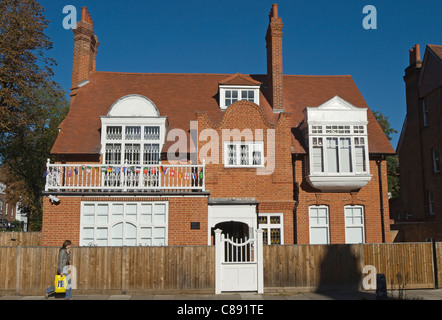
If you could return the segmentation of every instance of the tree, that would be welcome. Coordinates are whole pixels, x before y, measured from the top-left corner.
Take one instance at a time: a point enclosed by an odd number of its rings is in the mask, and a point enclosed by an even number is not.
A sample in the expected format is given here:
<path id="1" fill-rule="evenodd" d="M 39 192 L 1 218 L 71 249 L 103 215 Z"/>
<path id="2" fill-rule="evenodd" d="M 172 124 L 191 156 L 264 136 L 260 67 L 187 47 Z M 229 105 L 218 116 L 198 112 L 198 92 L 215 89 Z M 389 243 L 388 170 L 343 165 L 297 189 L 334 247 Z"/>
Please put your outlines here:
<path id="1" fill-rule="evenodd" d="M 53 75 L 52 67 L 56 62 L 52 59 L 45 56 L 45 52 L 52 48 L 52 43 L 44 32 L 49 23 L 43 15 L 44 9 L 36 0 L 0 0 L 0 122 L 0 133 L 13 131 L 16 126 L 25 123 L 30 120 L 21 103 L 23 99 L 31 99 L 34 92 L 30 90 L 45 86 Z"/>
<path id="2" fill-rule="evenodd" d="M 0 153 L 3 158 L 3 164 L 7 171 L 8 193 L 12 198 L 15 194 L 15 199 L 9 199 L 13 202 L 20 200 L 22 212 L 28 214 L 31 229 L 40 231 L 42 219 L 42 192 L 45 186 L 45 180 L 42 175 L 46 169 L 46 161 L 50 156 L 50 152 L 58 133 L 58 126 L 66 116 L 69 106 L 65 93 L 56 85 L 41 87 L 43 88 L 33 89 L 33 100 L 20 102 L 25 106 L 25 115 L 29 120 L 26 125 L 15 126 L 15 132 L 11 132 L 1 137 L 6 143 L 0 149 Z"/>
<path id="3" fill-rule="evenodd" d="M 19 200 L 22 206 L 22 212 L 27 213 L 31 229 L 36 230 L 41 229 L 42 213 L 42 193 L 45 183 L 43 176 L 47 159 L 58 132 L 58 126 L 67 114 L 68 106 L 65 92 L 52 80 L 53 72 L 51 67 L 55 65 L 55 61 L 46 56 L 46 52 L 52 48 L 52 43 L 44 32 L 48 25 L 48 20 L 43 16 L 44 10 L 36 0 L 0 0 L 0 157 L 0 163 L 6 170 L 8 187 L 7 191 L 10 201 Z"/>
<path id="4" fill-rule="evenodd" d="M 400 192 L 399 169 L 399 160 L 397 155 L 387 157 L 387 170 L 388 188 L 390 193 L 393 198 L 400 196 Z M 388 121 L 388 117 L 384 116 L 380 111 L 374 111 L 373 113 L 388 139 L 391 141 L 391 134 L 398 133 L 393 127 L 392 129 L 390 122 Z"/>

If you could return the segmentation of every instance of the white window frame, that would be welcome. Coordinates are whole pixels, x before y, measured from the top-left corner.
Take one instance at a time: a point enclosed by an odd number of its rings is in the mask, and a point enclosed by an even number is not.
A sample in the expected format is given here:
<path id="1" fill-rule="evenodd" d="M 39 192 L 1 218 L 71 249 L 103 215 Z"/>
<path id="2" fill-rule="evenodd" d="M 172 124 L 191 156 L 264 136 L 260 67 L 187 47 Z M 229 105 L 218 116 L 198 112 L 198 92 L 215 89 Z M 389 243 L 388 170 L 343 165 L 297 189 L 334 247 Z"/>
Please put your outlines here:
<path id="1" fill-rule="evenodd" d="M 364 206 L 358 205 L 348 205 L 344 207 L 345 231 L 346 244 L 366 243 L 365 242 L 365 210 Z M 361 229 L 362 235 L 361 233 L 362 242 L 358 242 L 350 241 L 349 237 L 349 232 L 347 232 L 351 229 Z M 348 219 L 352 218 L 352 222 L 355 217 L 354 214 L 354 209 L 359 209 L 361 210 L 361 214 L 360 218 L 362 222 L 362 223 L 358 224 L 354 223 L 349 223 Z M 347 216 L 347 209 L 351 209 L 353 213 L 351 216 Z"/>
<path id="2" fill-rule="evenodd" d="M 259 168 L 264 167 L 264 160 L 265 162 L 264 153 L 264 141 L 224 141 L 224 164 L 226 168 Z M 241 164 L 241 146 L 248 146 L 248 156 L 249 164 Z M 231 164 L 229 163 L 230 157 L 230 146 L 234 146 L 236 151 L 235 155 L 236 155 L 235 163 Z M 253 152 L 261 152 L 260 164 L 258 165 L 253 164 L 254 159 L 253 158 Z"/>
<path id="3" fill-rule="evenodd" d="M 308 136 L 309 150 L 309 160 L 310 174 L 313 175 L 346 175 L 344 176 L 361 174 L 365 175 L 369 174 L 369 161 L 368 144 L 367 125 L 351 125 L 343 123 L 344 124 L 332 125 L 310 125 L 308 128 L 309 132 Z M 329 156 L 327 150 L 327 145 L 329 139 L 337 139 L 337 171 L 329 171 Z M 349 147 L 351 151 L 350 158 L 351 156 L 350 171 L 342 171 L 341 151 L 343 150 L 343 139 L 349 139 L 350 142 Z M 358 170 L 357 161 L 357 155 L 356 148 L 360 148 L 364 147 L 363 160 L 363 170 Z M 315 149 L 320 150 L 322 159 L 320 172 L 314 169 L 318 167 L 318 155 Z"/>
<path id="4" fill-rule="evenodd" d="M 102 117 L 102 125 L 101 142 L 102 148 L 101 152 L 102 156 L 102 165 L 109 165 L 121 166 L 128 165 L 136 165 L 140 166 L 147 165 L 155 165 L 161 163 L 161 152 L 165 139 L 165 117 L 151 118 L 153 117 L 129 117 L 125 118 L 117 117 Z M 125 163 L 125 158 L 126 148 L 128 148 L 132 145 L 139 145 L 138 154 L 139 161 L 135 163 Z M 159 151 L 155 158 L 158 158 L 158 162 L 145 163 L 144 156 L 149 144 Z M 112 145 L 119 145 L 119 161 L 107 162 L 107 149 Z M 126 131 L 133 127 L 140 127 L 140 131 L 141 135 L 140 139 L 134 139 L 126 136 Z M 157 138 L 152 139 L 152 135 L 145 137 L 145 130 L 152 127 L 159 127 L 159 134 Z M 121 127 L 121 135 L 113 134 L 113 137 L 108 137 L 108 129 L 113 127 Z"/>
<path id="5" fill-rule="evenodd" d="M 311 244 L 322 244 L 320 245 L 330 244 L 330 216 L 329 207 L 325 205 L 311 205 L 313 206 L 309 206 L 309 242 Z M 325 224 L 318 224 L 312 225 L 311 221 L 312 217 L 312 209 L 325 209 L 326 211 L 326 215 L 327 223 Z M 314 241 L 312 241 L 312 229 L 316 229 L 314 228 L 322 229 L 326 229 L 327 237 L 326 243 L 318 243 Z"/>
<path id="6" fill-rule="evenodd" d="M 169 205 L 167 201 L 137 202 L 118 201 L 102 202 L 82 201 L 81 204 L 80 231 L 80 246 L 91 246 L 100 245 L 100 243 L 97 230 L 107 229 L 106 233 L 107 237 L 100 240 L 106 240 L 106 245 L 102 246 L 112 246 L 112 228 L 122 222 L 123 228 L 123 246 L 127 245 L 125 234 L 126 230 L 125 226 L 128 224 L 133 224 L 136 228 L 136 246 L 168 246 L 168 233 L 169 229 L 168 225 L 169 217 Z M 154 206 L 163 205 L 165 209 L 164 218 L 164 222 L 155 222 L 155 213 Z M 97 208 L 100 206 L 107 206 L 107 223 L 100 223 L 98 211 Z M 151 206 L 151 221 L 142 221 L 142 216 L 141 209 L 143 205 L 146 206 Z M 123 205 L 123 214 L 121 218 L 114 220 L 112 217 L 113 207 L 117 205 Z M 94 214 L 93 221 L 89 222 L 86 221 L 85 210 L 85 206 L 94 206 Z M 155 245 L 155 230 L 164 229 L 164 242 Z M 143 241 L 142 232 L 150 228 L 151 232 L 150 240 L 152 241 L 150 245 Z M 135 220 L 128 214 L 126 208 L 130 205 L 135 205 L 137 209 L 135 217 Z M 93 229 L 93 240 L 87 243 L 84 239 L 86 229 Z M 163 239 L 163 237 L 159 237 L 158 239 Z"/>
<path id="7" fill-rule="evenodd" d="M 259 105 L 259 86 L 242 86 L 234 85 L 236 86 L 224 85 L 220 85 L 219 88 L 219 92 L 220 100 L 219 102 L 221 110 L 225 110 L 230 105 L 226 105 L 226 93 L 227 91 L 231 91 L 233 90 L 238 91 L 238 97 L 237 101 L 244 100 L 249 100 L 247 99 L 243 99 L 242 96 L 242 92 L 245 91 L 253 91 L 254 93 L 254 98 L 252 102 L 258 105 Z"/>
<path id="8" fill-rule="evenodd" d="M 259 217 L 266 217 L 267 219 L 267 223 L 258 223 L 258 229 L 262 229 L 267 231 L 267 243 L 263 243 L 267 245 L 272 245 L 271 240 L 271 229 L 279 229 L 280 231 L 280 244 L 272 244 L 275 245 L 284 245 L 284 226 L 283 213 L 263 213 L 259 212 Z M 275 224 L 270 223 L 270 218 L 272 217 L 279 217 L 281 223 Z M 264 242 L 264 237 L 263 240 Z"/>

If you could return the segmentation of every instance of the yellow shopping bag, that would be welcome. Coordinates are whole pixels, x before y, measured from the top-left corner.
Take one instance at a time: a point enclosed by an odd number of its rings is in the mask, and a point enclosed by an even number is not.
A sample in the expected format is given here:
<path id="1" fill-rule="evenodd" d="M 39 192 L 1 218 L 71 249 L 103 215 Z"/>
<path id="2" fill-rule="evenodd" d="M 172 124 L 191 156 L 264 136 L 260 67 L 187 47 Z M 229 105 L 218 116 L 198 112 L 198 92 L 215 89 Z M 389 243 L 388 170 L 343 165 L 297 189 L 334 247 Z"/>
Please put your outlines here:
<path id="1" fill-rule="evenodd" d="M 55 289 L 55 293 L 64 293 L 66 292 L 67 280 L 65 275 L 61 276 L 60 275 L 56 275 L 55 277 L 55 281 L 54 285 Z"/>

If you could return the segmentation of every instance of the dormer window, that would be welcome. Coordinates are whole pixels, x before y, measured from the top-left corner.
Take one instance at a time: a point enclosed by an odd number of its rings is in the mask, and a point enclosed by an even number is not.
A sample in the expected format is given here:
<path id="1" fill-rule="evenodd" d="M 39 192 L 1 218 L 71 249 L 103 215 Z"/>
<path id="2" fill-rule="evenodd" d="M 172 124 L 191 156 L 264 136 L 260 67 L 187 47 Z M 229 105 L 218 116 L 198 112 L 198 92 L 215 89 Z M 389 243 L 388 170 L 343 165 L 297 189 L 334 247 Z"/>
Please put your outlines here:
<path id="1" fill-rule="evenodd" d="M 369 169 L 367 123 L 367 109 L 353 106 L 339 97 L 335 97 L 321 106 L 312 108 L 308 107 L 305 112 L 306 134 L 306 141 L 309 152 L 309 171 L 307 179 L 312 186 L 322 191 L 329 192 L 346 192 L 359 189 L 366 185 L 371 179 Z"/>
<path id="2" fill-rule="evenodd" d="M 111 107 L 107 116 L 101 117 L 102 125 L 102 144 L 103 164 L 119 166 L 132 166 L 155 165 L 160 163 L 160 154 L 165 138 L 165 128 L 166 118 L 160 116 L 156 106 L 148 99 L 144 97 L 136 95 L 130 95 L 119 100 Z"/>
<path id="3" fill-rule="evenodd" d="M 259 104 L 259 90 L 261 83 L 253 79 L 250 76 L 239 74 L 240 73 L 230 76 L 219 83 L 220 109 L 225 110 L 229 106 L 237 101 L 244 100 Z"/>

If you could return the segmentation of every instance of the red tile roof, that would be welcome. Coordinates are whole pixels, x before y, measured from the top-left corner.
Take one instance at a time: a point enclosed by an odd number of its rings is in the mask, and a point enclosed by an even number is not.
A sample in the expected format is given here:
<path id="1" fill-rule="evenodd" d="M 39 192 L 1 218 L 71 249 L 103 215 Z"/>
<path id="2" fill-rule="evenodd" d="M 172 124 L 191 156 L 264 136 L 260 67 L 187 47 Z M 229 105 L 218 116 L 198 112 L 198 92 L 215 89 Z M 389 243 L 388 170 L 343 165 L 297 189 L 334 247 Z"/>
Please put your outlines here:
<path id="1" fill-rule="evenodd" d="M 219 107 L 218 86 L 220 82 L 237 79 L 248 79 L 263 83 L 260 95 L 260 104 L 270 123 L 276 123 L 279 115 L 274 113 L 266 98 L 266 75 L 252 75 L 243 77 L 236 75 L 220 74 L 157 74 L 135 73 L 101 72 L 94 71 L 90 75 L 88 84 L 80 88 L 71 106 L 69 114 L 60 126 L 60 132 L 52 150 L 52 154 L 99 154 L 101 145 L 100 138 L 101 125 L 100 116 L 107 115 L 109 109 L 115 101 L 126 95 L 135 94 L 143 95 L 153 101 L 162 116 L 167 116 L 171 127 L 189 130 L 191 121 L 196 120 L 195 112 L 205 111 L 213 122 L 218 122 L 222 119 L 223 113 Z M 284 80 L 284 103 L 285 111 L 292 113 L 293 136 L 292 141 L 292 151 L 296 153 L 305 153 L 301 136 L 297 128 L 298 124 L 303 120 L 303 111 L 306 106 L 314 107 L 322 104 L 337 95 L 354 105 L 363 108 L 369 108 L 355 84 L 351 76 L 298 76 L 285 75 Z M 392 154 L 394 150 L 370 110 L 368 116 L 369 149 L 371 153 L 379 153 Z"/>

